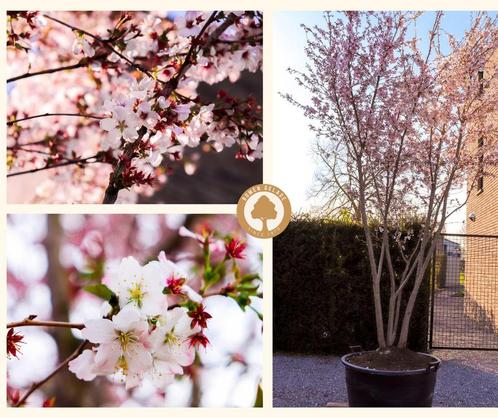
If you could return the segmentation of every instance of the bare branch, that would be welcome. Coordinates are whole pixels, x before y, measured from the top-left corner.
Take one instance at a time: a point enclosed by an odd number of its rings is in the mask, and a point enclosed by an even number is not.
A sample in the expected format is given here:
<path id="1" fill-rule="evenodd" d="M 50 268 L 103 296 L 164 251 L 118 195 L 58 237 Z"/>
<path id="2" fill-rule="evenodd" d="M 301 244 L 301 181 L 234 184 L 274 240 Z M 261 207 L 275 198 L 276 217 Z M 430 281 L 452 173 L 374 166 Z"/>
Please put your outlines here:
<path id="1" fill-rule="evenodd" d="M 6 126 L 10 126 L 20 122 L 38 118 L 56 116 L 62 116 L 77 117 L 97 119 L 104 119 L 104 117 L 102 116 L 94 115 L 90 114 L 68 113 L 46 113 L 42 114 L 34 115 L 14 120 L 8 121 Z"/>
<path id="2" fill-rule="evenodd" d="M 90 343 L 85 339 L 76 349 L 74 352 L 55 368 L 53 372 L 50 373 L 47 377 L 40 381 L 32 384 L 30 388 L 19 400 L 14 406 L 17 407 L 21 407 L 32 393 L 57 374 L 59 372 L 66 367 L 69 362 L 77 357 L 86 347 Z"/>
<path id="3" fill-rule="evenodd" d="M 29 326 L 47 327 L 68 328 L 82 329 L 85 327 L 83 323 L 72 323 L 56 321 L 39 321 L 32 319 L 31 320 L 32 316 L 21 321 L 8 323 L 6 328 L 15 328 Z"/>
<path id="4" fill-rule="evenodd" d="M 69 159 L 63 162 L 51 165 L 47 165 L 43 167 L 30 169 L 28 170 L 11 173 L 7 174 L 7 177 L 13 177 L 26 174 L 34 173 L 50 169 L 72 165 L 76 164 L 78 165 L 82 165 L 103 162 L 99 160 L 101 153 L 99 153 L 93 156 L 85 158 L 73 159 Z"/>

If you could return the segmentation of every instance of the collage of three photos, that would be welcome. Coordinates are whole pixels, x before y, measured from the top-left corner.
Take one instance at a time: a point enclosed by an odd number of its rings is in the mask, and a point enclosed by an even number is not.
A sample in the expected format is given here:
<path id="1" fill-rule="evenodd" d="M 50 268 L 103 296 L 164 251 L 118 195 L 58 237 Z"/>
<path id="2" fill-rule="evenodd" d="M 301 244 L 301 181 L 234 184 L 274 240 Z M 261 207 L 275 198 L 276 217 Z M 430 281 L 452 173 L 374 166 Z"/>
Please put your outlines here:
<path id="1" fill-rule="evenodd" d="M 498 13 L 489 11 L 161 11 L 11 11 L 6 11 L 6 196 L 9 206 L 35 208 L 33 213 L 6 212 L 6 407 L 498 407 Z M 38 211 L 39 206 L 63 205 L 71 211 Z M 271 156 L 271 179 L 267 172 L 266 153 Z"/>

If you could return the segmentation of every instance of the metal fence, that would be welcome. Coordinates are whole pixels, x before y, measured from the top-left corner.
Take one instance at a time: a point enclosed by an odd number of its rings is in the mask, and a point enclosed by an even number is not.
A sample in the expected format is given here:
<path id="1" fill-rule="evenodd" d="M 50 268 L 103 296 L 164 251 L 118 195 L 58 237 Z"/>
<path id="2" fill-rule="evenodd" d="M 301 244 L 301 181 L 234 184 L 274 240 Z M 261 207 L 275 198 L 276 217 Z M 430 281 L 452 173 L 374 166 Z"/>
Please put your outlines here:
<path id="1" fill-rule="evenodd" d="M 432 348 L 487 350 L 498 350 L 498 236 L 482 235 L 443 234 L 436 246 L 432 268 L 431 317 L 429 343 Z"/>

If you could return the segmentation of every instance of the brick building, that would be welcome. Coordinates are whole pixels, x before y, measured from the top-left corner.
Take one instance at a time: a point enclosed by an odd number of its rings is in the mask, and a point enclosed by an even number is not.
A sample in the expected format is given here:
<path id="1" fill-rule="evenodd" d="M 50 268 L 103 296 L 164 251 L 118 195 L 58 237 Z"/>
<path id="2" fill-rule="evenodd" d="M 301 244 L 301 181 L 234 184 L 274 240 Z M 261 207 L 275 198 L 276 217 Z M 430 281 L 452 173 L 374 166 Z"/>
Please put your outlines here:
<path id="1" fill-rule="evenodd" d="M 470 237 L 466 238 L 465 259 L 465 311 L 467 315 L 484 323 L 498 331 L 498 238 L 487 238 Z M 495 175 L 480 176 L 477 182 L 477 186 L 471 193 L 467 205 L 467 211 L 466 234 L 493 235 L 498 236 L 498 167 L 485 167 Z M 485 79 L 486 71 L 480 72 L 479 77 Z M 498 88 L 496 84 L 486 88 Z M 498 54 L 495 54 L 496 62 L 498 62 Z M 487 139 L 483 138 L 478 146 Z"/>

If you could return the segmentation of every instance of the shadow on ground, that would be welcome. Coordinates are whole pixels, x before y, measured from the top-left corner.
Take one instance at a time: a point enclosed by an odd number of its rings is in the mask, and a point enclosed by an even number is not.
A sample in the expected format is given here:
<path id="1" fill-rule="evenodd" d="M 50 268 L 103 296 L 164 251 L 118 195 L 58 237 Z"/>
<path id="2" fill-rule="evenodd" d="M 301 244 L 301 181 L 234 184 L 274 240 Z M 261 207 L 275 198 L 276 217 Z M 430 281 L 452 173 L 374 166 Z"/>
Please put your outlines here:
<path id="1" fill-rule="evenodd" d="M 303 355 L 276 353 L 273 359 L 273 407 L 323 407 L 330 403 L 347 403 L 347 395 L 344 376 L 344 369 L 338 356 Z M 438 350 L 433 353 L 443 361 L 438 375 L 433 407 L 498 407 L 498 352 Z"/>

